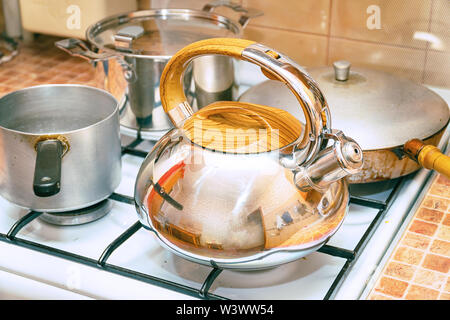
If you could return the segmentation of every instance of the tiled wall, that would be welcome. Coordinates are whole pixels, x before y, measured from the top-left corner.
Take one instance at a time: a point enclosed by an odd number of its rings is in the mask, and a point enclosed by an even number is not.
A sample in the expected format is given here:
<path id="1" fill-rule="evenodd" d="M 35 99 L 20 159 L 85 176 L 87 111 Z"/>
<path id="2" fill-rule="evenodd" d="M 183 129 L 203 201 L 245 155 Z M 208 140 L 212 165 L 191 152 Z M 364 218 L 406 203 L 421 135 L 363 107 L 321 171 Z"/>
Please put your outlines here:
<path id="1" fill-rule="evenodd" d="M 307 66 L 329 65 L 334 61 L 341 59 L 349 60 L 355 65 L 385 70 L 423 83 L 450 88 L 450 0 L 285 0 L 281 1 L 269 0 L 234 0 L 246 7 L 252 7 L 263 11 L 264 15 L 251 21 L 245 30 L 244 37 L 271 46 L 288 55 L 301 64 Z M 164 7 L 201 9 L 203 5 L 214 0 L 150 0 L 139 0 L 140 6 Z M 222 9 L 218 12 L 237 19 L 238 15 L 228 9 Z M 0 30 L 2 30 L 2 18 L 0 12 Z"/>
<path id="2" fill-rule="evenodd" d="M 244 6 L 261 9 L 265 16 L 256 18 L 250 22 L 244 33 L 244 37 L 273 47 L 306 66 L 330 65 L 333 61 L 344 59 L 351 61 L 355 65 L 385 70 L 420 82 L 437 86 L 450 87 L 450 0 L 287 0 L 279 1 L 271 0 L 235 0 Z M 152 7 L 181 7 L 201 9 L 204 4 L 210 2 L 206 0 L 152 0 Z M 220 12 L 232 15 L 228 10 Z M 141 4 L 149 1 L 141 0 Z"/>

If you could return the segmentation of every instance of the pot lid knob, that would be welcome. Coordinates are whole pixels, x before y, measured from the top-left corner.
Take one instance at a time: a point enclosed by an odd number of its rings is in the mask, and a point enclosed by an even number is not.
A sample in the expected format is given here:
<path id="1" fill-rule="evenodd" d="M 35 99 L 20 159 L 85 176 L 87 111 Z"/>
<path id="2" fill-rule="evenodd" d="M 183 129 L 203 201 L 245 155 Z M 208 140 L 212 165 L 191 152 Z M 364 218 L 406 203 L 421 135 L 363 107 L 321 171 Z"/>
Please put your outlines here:
<path id="1" fill-rule="evenodd" d="M 351 64 L 349 61 L 344 60 L 341 60 L 334 62 L 333 65 L 335 73 L 335 79 L 339 81 L 347 81 L 349 77 L 349 75 Z"/>

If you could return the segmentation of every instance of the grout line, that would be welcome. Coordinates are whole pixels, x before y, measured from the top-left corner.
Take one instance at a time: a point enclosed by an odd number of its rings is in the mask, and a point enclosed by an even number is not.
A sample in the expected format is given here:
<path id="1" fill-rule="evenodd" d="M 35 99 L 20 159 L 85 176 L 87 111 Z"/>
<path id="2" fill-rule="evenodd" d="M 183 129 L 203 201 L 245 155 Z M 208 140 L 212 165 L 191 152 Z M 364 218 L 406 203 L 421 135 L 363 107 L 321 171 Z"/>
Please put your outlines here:
<path id="1" fill-rule="evenodd" d="M 379 45 L 404 49 L 409 49 L 419 51 L 424 51 L 425 49 L 426 48 L 421 48 L 405 45 L 397 44 L 387 43 L 376 41 L 364 40 L 360 39 L 356 39 L 340 36 L 334 36 L 333 39 L 351 41 L 363 43 L 368 44 Z"/>
<path id="2" fill-rule="evenodd" d="M 414 278 L 416 277 L 418 268 L 416 268 L 413 273 L 411 280 L 411 282 L 408 282 L 408 285 L 404 293 L 403 294 L 402 299 L 406 300 L 406 297 L 409 292 L 411 285 L 412 279 L 416 279 Z M 419 262 L 418 266 L 421 266 L 424 261 L 425 257 L 427 256 L 426 251 L 421 258 Z M 430 242 L 427 247 L 428 248 L 431 244 L 431 240 Z"/>
<path id="3" fill-rule="evenodd" d="M 422 72 L 422 83 L 425 83 L 425 73 L 427 62 L 428 57 L 428 53 L 430 46 L 429 42 L 427 40 L 426 44 L 424 60 Z M 436 0 L 431 0 L 429 16 L 428 26 L 427 30 L 429 34 L 431 31 L 431 24 L 433 8 L 435 1 Z"/>
<path id="4" fill-rule="evenodd" d="M 255 23 L 254 24 L 252 23 L 251 25 L 249 24 L 250 27 L 258 27 L 258 28 L 274 30 L 281 31 L 285 31 L 295 33 L 310 35 L 314 36 L 327 37 L 328 35 L 323 33 L 319 33 L 307 31 L 301 31 L 293 29 L 287 28 L 278 27 L 272 26 L 263 25 Z"/>
<path id="5" fill-rule="evenodd" d="M 438 226 L 441 225 L 441 221 L 443 220 L 444 216 L 443 214 L 443 217 L 442 217 L 440 222 L 435 222 L 427 220 L 421 219 L 423 218 L 414 217 L 414 219 L 419 221 L 428 223 L 433 224 Z M 439 212 L 442 212 L 444 214 L 446 213 L 441 211 Z"/>
<path id="6" fill-rule="evenodd" d="M 408 229 L 404 231 L 414 234 L 412 235 L 420 235 L 430 240 L 432 239 L 432 236 L 430 236 L 423 234 L 418 233 L 411 231 Z M 418 248 L 417 248 L 419 250 L 423 250 Z M 413 219 L 414 221 L 414 218 Z"/>
<path id="7" fill-rule="evenodd" d="M 409 266 L 417 268 L 422 270 L 431 271 L 439 274 L 445 276 L 447 276 L 447 273 L 439 271 L 433 269 L 429 269 L 421 266 L 420 263 L 416 265 L 408 263 L 403 261 L 397 260 L 394 258 L 388 262 L 386 263 L 389 264 L 389 262 L 395 262 L 403 264 Z M 422 256 L 421 261 L 422 263 L 422 259 L 427 255 L 424 251 L 423 253 L 423 258 Z M 439 256 L 444 257 L 446 256 L 439 255 Z M 435 254 L 431 252 L 431 254 L 435 255 Z M 399 280 L 401 280 L 400 278 Z M 403 281 L 405 281 L 404 279 Z"/>
<path id="8" fill-rule="evenodd" d="M 447 201 L 450 200 L 450 198 L 449 198 L 445 196 L 439 195 L 432 193 L 428 194 L 428 195 L 442 199 L 447 200 Z M 450 205 L 449 208 L 447 209 L 450 209 Z"/>
<path id="9" fill-rule="evenodd" d="M 401 246 L 414 249 L 415 250 L 419 251 L 422 253 L 426 253 L 426 250 L 418 248 L 413 247 L 406 244 L 400 243 L 398 247 L 397 248 L 401 247 Z M 445 258 L 450 258 L 449 256 L 444 255 L 437 253 L 435 253 L 431 251 L 430 253 L 434 255 L 436 255 Z M 435 240 L 438 240 L 444 242 L 450 243 L 449 241 L 442 240 L 438 238 L 434 239 L 430 239 L 430 244 L 434 243 Z M 393 257 L 392 259 L 396 261 L 402 262 L 404 261 L 397 260 Z M 409 263 L 404 262 L 407 264 Z M 435 271 L 438 272 L 440 271 Z"/>
<path id="10" fill-rule="evenodd" d="M 440 273 L 438 274 L 443 275 L 444 275 L 444 279 L 439 282 L 440 286 L 439 290 L 429 285 L 420 283 L 414 281 L 416 273 L 421 270 L 428 271 L 432 271 L 432 270 L 421 268 L 416 266 L 415 270 L 410 280 L 401 279 L 401 278 L 391 275 L 383 274 L 382 277 L 385 277 L 393 279 L 399 281 L 406 282 L 408 283 L 408 287 L 405 291 L 405 296 L 406 294 L 406 290 L 407 292 L 410 286 L 410 285 L 414 285 L 440 292 L 448 292 L 446 291 L 445 290 L 445 286 L 447 279 L 445 276 L 448 274 Z M 403 298 L 398 298 L 401 299 Z"/>
<path id="11" fill-rule="evenodd" d="M 423 208 L 429 209 L 445 213 L 449 211 L 449 209 L 446 209 L 442 210 L 444 209 L 434 208 L 430 206 L 424 205 L 423 204 Z M 450 200 L 447 198 L 441 197 L 441 199 Z"/>
<path id="12" fill-rule="evenodd" d="M 428 195 L 426 197 L 430 196 L 445 200 L 450 201 L 450 198 L 445 197 L 441 195 L 427 194 Z M 438 210 L 440 209 L 436 209 L 434 210 Z M 449 207 L 450 209 L 450 206 Z"/>
<path id="13" fill-rule="evenodd" d="M 445 292 L 440 292 L 440 294 L 438 296 L 438 300 L 442 300 L 442 296 L 447 293 Z"/>
<path id="14" fill-rule="evenodd" d="M 329 0 L 329 9 L 328 13 L 329 19 L 328 24 L 327 43 L 327 48 L 325 65 L 328 65 L 329 63 L 330 50 L 331 34 L 332 16 L 332 10 L 333 0 Z"/>
<path id="15" fill-rule="evenodd" d="M 330 39 L 343 40 L 358 42 L 368 44 L 381 45 L 385 46 L 398 48 L 409 49 L 419 51 L 424 51 L 426 48 L 420 48 L 412 46 L 397 44 L 387 43 L 383 42 L 366 40 L 360 39 L 350 38 L 342 36 L 332 36 L 334 37 L 329 36 Z M 326 37 L 328 36 L 325 34 L 321 34 L 312 32 L 302 31 L 271 26 L 255 24 L 253 24 L 249 27 L 256 27 L 264 29 L 271 29 L 281 31 L 285 31 L 295 33 Z M 440 52 L 446 52 L 444 51 L 437 51 Z"/>
<path id="16" fill-rule="evenodd" d="M 384 297 L 391 298 L 395 300 L 401 300 L 400 298 L 392 296 L 382 292 L 374 292 L 374 294 L 380 295 Z"/>

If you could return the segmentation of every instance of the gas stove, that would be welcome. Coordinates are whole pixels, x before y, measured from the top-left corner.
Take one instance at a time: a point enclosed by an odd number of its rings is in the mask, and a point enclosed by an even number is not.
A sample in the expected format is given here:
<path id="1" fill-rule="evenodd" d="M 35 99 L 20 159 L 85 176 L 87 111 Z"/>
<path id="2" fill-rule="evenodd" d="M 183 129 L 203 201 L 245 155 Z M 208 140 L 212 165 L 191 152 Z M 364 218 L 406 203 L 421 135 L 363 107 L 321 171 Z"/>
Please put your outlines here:
<path id="1" fill-rule="evenodd" d="M 272 299 L 360 299 L 380 265 L 381 260 L 433 173 L 423 170 L 410 176 L 388 181 L 350 187 L 351 197 L 348 215 L 338 232 L 318 251 L 298 260 L 269 270 L 238 272 L 203 266 L 183 259 L 171 253 L 160 246 L 154 234 L 140 225 L 135 209 L 133 194 L 135 181 L 140 165 L 153 146 L 154 142 L 123 135 L 122 140 L 122 179 L 120 185 L 109 198 L 110 211 L 88 223 L 72 225 L 58 225 L 41 214 L 16 207 L 0 197 L 0 299 Z M 263 80 L 257 69 L 244 71 L 241 67 L 241 91 Z M 431 88 L 446 99 L 450 105 L 450 90 Z M 445 147 L 449 134 L 448 129 L 439 147 Z"/>

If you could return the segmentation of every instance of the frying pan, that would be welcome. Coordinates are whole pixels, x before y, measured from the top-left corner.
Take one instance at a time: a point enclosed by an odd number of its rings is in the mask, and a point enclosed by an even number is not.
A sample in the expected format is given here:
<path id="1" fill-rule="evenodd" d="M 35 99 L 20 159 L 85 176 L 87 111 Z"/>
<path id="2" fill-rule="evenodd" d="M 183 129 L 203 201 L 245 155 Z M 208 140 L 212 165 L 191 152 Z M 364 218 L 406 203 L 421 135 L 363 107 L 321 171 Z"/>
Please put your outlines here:
<path id="1" fill-rule="evenodd" d="M 441 172 L 450 177 L 450 158 L 442 154 L 437 147 L 449 123 L 450 115 L 447 103 L 438 95 L 424 86 L 402 78 L 380 71 L 362 68 L 350 68 L 350 63 L 346 61 L 337 61 L 330 67 L 307 68 L 308 73 L 318 84 L 328 103 L 333 120 L 333 126 L 345 129 L 346 133 L 358 140 L 363 151 L 364 161 L 363 170 L 347 178 L 350 183 L 367 183 L 397 178 L 414 172 L 423 167 Z M 280 108 L 303 120 L 303 116 L 298 110 L 298 103 L 295 97 L 285 85 L 279 81 L 267 80 L 249 89 L 240 96 L 239 101 L 261 104 Z"/>

